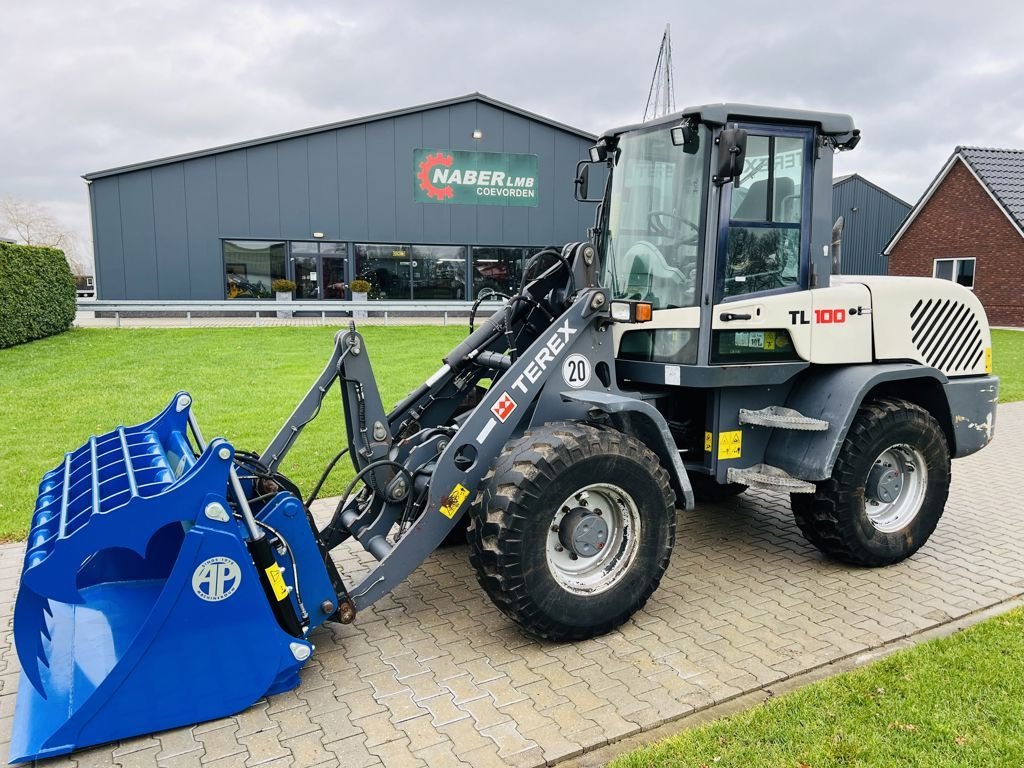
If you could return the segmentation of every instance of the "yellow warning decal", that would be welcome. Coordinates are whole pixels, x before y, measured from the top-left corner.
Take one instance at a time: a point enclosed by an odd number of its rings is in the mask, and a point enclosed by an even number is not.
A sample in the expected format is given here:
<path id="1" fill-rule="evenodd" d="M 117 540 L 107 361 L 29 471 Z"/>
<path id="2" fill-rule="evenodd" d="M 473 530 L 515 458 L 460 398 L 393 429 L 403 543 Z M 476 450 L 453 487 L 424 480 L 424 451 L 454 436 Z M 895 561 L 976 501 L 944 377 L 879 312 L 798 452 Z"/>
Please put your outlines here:
<path id="1" fill-rule="evenodd" d="M 704 452 L 713 452 L 713 433 L 709 431 L 706 431 L 704 437 Z"/>
<path id="2" fill-rule="evenodd" d="M 275 564 L 266 568 L 265 571 L 275 596 L 278 601 L 282 601 L 288 597 L 288 588 L 282 576 L 281 568 Z"/>
<path id="3" fill-rule="evenodd" d="M 742 441 L 742 430 L 720 432 L 719 439 L 718 460 L 737 459 L 741 457 Z"/>
<path id="4" fill-rule="evenodd" d="M 766 351 L 774 351 L 776 348 L 776 334 L 772 331 L 765 331 L 764 336 L 764 344 L 763 349 Z"/>
<path id="5" fill-rule="evenodd" d="M 440 508 L 440 512 L 449 518 L 453 518 L 470 494 L 469 490 L 461 484 L 456 484 L 452 490 L 446 498 L 442 500 L 443 502 Z"/>
<path id="6" fill-rule="evenodd" d="M 991 374 L 993 369 L 992 366 L 992 348 L 988 346 L 985 350 L 985 374 Z"/>

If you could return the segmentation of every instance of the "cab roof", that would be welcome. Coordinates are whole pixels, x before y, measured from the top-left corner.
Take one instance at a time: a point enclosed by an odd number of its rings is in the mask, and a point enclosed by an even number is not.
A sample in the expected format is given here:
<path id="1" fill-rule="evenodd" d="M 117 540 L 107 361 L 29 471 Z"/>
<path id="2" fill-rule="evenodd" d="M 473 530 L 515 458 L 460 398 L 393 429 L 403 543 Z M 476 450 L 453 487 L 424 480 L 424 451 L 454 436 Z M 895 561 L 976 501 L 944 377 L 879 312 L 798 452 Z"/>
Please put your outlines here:
<path id="1" fill-rule="evenodd" d="M 809 124 L 817 126 L 823 134 L 840 137 L 854 134 L 857 130 L 851 116 L 847 114 L 736 103 L 714 103 L 697 106 L 688 107 L 681 111 L 649 122 L 632 124 L 605 133 L 601 138 L 610 138 L 629 131 L 661 125 L 676 125 L 683 117 L 696 118 L 705 123 L 723 125 L 729 122 L 751 121 L 755 122 Z"/>

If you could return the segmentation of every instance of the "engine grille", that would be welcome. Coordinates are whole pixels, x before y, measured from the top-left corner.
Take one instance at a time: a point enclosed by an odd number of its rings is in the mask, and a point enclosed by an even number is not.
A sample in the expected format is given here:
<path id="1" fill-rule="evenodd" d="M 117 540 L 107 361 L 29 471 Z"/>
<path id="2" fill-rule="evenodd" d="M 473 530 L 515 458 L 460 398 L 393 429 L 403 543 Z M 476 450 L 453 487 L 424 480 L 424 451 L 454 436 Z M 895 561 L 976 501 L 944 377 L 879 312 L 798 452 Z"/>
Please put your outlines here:
<path id="1" fill-rule="evenodd" d="M 911 325 L 912 343 L 927 364 L 946 373 L 960 373 L 972 371 L 980 364 L 984 355 L 981 326 L 978 317 L 968 305 L 955 299 L 920 299 L 911 311 Z"/>

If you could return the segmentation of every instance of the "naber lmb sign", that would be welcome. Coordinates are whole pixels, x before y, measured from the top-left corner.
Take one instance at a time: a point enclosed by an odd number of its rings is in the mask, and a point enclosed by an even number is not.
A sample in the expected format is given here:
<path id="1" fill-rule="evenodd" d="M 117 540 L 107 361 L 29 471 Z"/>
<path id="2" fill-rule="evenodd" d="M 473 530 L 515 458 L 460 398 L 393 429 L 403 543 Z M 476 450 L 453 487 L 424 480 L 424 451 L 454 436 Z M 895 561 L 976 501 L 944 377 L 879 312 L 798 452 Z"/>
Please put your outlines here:
<path id="1" fill-rule="evenodd" d="M 523 206 L 537 207 L 539 198 L 538 161 L 537 155 L 424 149 L 414 149 L 414 198 L 416 202 L 454 204 Z"/>

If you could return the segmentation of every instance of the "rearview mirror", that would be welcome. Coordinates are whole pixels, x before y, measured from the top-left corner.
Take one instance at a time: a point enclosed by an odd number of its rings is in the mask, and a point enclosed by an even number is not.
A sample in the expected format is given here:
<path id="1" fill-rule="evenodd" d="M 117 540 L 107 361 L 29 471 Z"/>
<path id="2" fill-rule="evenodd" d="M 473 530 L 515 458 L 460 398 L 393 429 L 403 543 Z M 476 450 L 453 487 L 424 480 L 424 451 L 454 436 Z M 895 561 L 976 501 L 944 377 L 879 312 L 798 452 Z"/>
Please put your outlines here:
<path id="1" fill-rule="evenodd" d="M 589 198 L 588 194 L 589 182 L 589 170 L 594 161 L 583 160 L 577 163 L 577 171 L 574 183 L 575 187 L 575 199 L 580 202 L 601 202 L 602 198 Z"/>
<path id="2" fill-rule="evenodd" d="M 716 141 L 718 146 L 716 170 L 713 178 L 714 184 L 721 185 L 739 176 L 744 165 L 747 137 L 747 132 L 742 129 L 722 129 Z"/>

